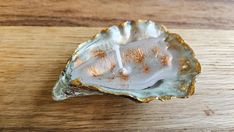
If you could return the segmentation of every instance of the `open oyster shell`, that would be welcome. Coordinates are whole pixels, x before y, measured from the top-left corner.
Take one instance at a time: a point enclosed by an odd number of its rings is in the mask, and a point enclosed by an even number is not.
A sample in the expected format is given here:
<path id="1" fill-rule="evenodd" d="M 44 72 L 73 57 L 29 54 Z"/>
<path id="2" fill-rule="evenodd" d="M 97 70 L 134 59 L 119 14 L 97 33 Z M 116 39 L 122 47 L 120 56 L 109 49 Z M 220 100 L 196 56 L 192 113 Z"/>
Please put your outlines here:
<path id="1" fill-rule="evenodd" d="M 66 67 L 62 72 L 58 80 L 53 89 L 53 100 L 62 100 L 69 97 L 86 95 L 101 94 L 109 94 L 126 96 L 131 97 L 141 102 L 148 102 L 155 99 L 165 100 L 170 99 L 173 97 L 188 97 L 194 93 L 195 85 L 195 76 L 200 73 L 201 68 L 199 63 L 195 57 L 194 53 L 191 48 L 187 45 L 179 35 L 173 33 L 169 33 L 164 27 L 151 21 L 140 21 L 127 21 L 117 26 L 113 26 L 107 29 L 103 30 L 91 39 L 79 45 L 72 56 L 67 63 Z"/>

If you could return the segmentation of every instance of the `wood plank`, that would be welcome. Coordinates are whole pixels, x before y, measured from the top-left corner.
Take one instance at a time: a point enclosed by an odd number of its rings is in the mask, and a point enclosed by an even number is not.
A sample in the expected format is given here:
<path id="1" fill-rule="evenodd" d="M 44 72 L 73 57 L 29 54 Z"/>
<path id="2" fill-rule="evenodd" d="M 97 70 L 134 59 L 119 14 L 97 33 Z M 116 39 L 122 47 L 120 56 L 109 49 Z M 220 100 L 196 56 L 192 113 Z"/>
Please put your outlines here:
<path id="1" fill-rule="evenodd" d="M 95 26 L 93 27 L 102 26 L 107 26 L 128 20 L 149 19 L 153 20 L 165 25 L 170 28 L 196 28 L 229 29 L 234 29 L 234 0 L 187 0 L 188 1 L 180 0 L 149 0 L 145 1 L 141 0 L 19 0 L 12 0 L 14 1 L 6 0 L 0 0 L 0 25 L 11 25 L 48 26 Z"/>
<path id="2" fill-rule="evenodd" d="M 188 99 L 176 99 L 164 102 L 156 101 L 147 104 L 139 104 L 125 98 L 112 96 L 98 96 L 78 97 L 59 102 L 53 101 L 51 97 L 51 90 L 60 72 L 65 65 L 66 61 L 75 49 L 78 44 L 86 40 L 100 30 L 100 28 L 64 27 L 3 27 L 0 27 L 0 112 L 0 130 L 19 131 L 33 130 L 36 131 L 66 131 L 64 130 L 76 131 L 80 129 L 88 131 L 94 130 L 111 131 L 129 131 L 184 130 L 190 131 L 213 130 L 219 131 L 224 130 L 234 131 L 234 67 L 234 30 L 216 30 L 194 29 L 173 29 L 172 31 L 180 34 L 190 45 L 195 51 L 202 65 L 202 72 L 197 81 L 197 87 L 195 95 Z"/>

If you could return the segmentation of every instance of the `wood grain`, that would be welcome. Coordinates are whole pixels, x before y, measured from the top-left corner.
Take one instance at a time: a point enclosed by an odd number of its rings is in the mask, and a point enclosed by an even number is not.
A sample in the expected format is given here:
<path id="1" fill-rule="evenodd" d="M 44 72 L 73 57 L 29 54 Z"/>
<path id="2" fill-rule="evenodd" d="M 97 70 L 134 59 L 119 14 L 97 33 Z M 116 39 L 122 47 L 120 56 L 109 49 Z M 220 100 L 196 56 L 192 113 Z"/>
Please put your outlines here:
<path id="1" fill-rule="evenodd" d="M 127 20 L 150 19 L 165 25 L 170 28 L 200 28 L 223 29 L 234 29 L 234 0 L 161 0 L 0 0 L 0 25 L 7 25 L 11 26 L 15 25 L 40 26 L 91 26 L 95 27 L 100 26 L 107 26 L 119 23 Z"/>
<path id="2" fill-rule="evenodd" d="M 0 27 L 0 112 L 0 131 L 77 131 L 79 130 L 88 131 L 155 131 L 159 130 L 166 131 L 202 131 L 211 130 L 222 131 L 220 130 L 234 131 L 234 58 L 234 30 L 216 30 L 194 29 L 175 29 L 171 31 L 181 34 L 195 51 L 202 65 L 202 72 L 197 81 L 197 87 L 195 95 L 188 99 L 176 99 L 164 102 L 156 101 L 146 104 L 141 104 L 133 102 L 126 98 L 111 96 L 93 96 L 72 98 L 61 102 L 56 102 L 51 99 L 51 90 L 60 72 L 64 67 L 67 60 L 79 43 L 83 42 L 98 32 L 101 28 L 63 27 Z"/>

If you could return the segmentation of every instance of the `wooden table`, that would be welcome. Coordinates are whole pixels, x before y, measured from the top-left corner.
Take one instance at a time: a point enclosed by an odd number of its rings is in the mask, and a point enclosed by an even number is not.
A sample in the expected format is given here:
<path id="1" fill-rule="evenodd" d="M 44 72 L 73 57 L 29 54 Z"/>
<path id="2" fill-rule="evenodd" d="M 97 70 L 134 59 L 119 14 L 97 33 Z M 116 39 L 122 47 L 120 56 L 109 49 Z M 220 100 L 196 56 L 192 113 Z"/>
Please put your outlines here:
<path id="1" fill-rule="evenodd" d="M 166 0 L 158 1 L 96 1 L 54 0 L 48 1 L 44 0 L 5 2 L 5 0 L 0 0 L 0 117 L 0 131 L 95 131 L 168 131 L 207 131 L 211 130 L 220 131 L 234 131 L 234 36 L 234 20 L 233 1 L 170 1 Z M 102 29 L 101 27 L 110 25 L 130 19 L 139 19 L 137 18 L 152 19 L 168 27 L 170 31 L 178 33 L 187 41 L 194 50 L 202 66 L 202 73 L 197 79 L 197 87 L 195 95 L 187 99 L 176 99 L 164 102 L 156 101 L 144 104 L 135 103 L 125 98 L 113 96 L 98 96 L 78 97 L 59 102 L 53 101 L 51 97 L 51 90 L 60 72 L 64 67 L 67 60 L 75 49 L 78 44 L 88 39 Z"/>

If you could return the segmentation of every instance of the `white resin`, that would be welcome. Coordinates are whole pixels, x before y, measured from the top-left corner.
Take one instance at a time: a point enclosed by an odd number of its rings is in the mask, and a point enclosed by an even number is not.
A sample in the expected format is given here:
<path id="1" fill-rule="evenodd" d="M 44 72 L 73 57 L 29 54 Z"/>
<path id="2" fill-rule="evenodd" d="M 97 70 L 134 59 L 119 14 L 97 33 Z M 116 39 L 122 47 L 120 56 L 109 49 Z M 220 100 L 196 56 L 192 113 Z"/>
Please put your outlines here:
<path id="1" fill-rule="evenodd" d="M 167 43 L 158 40 L 153 38 L 151 39 L 147 39 L 129 43 L 125 45 L 120 46 L 116 45 L 113 46 L 113 49 L 105 49 L 107 56 L 101 59 L 96 57 L 91 58 L 86 62 L 76 67 L 72 74 L 72 79 L 78 78 L 85 84 L 90 84 L 96 86 L 108 87 L 115 89 L 143 89 L 149 87 L 153 85 L 158 81 L 163 79 L 167 79 L 175 77 L 178 70 L 178 62 L 171 57 L 176 55 L 178 53 L 170 52 L 167 48 Z M 129 49 L 133 49 L 139 48 L 143 51 L 144 55 L 144 62 L 139 64 L 131 60 L 126 62 L 123 57 L 121 53 L 124 52 L 126 53 Z M 101 75 L 95 77 L 91 75 L 88 71 L 90 66 L 96 67 Z M 165 66 L 161 64 L 160 59 L 161 55 L 166 55 L 169 57 L 168 61 L 168 65 Z M 122 69 L 123 73 L 128 75 L 128 79 L 124 80 L 117 76 Z M 151 49 L 157 46 L 161 51 L 156 55 L 151 52 Z M 144 64 L 147 64 L 150 68 L 150 72 L 146 73 L 143 72 Z M 113 62 L 117 66 L 110 72 L 110 67 Z"/>

